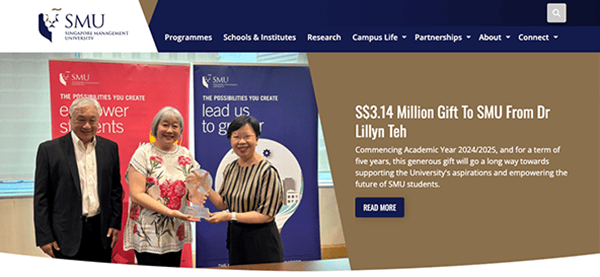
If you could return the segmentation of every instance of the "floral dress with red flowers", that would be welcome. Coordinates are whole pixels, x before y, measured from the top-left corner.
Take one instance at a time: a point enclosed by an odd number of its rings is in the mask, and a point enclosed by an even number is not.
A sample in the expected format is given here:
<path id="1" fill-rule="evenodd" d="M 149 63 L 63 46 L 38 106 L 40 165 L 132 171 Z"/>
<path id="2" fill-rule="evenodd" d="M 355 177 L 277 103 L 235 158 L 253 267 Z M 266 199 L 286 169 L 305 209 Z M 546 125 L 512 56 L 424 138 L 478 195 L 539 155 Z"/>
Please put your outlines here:
<path id="1" fill-rule="evenodd" d="M 194 169 L 199 169 L 200 165 L 195 161 L 187 148 L 178 146 L 175 151 L 169 152 L 162 151 L 149 142 L 140 146 L 134 154 L 130 162 L 130 170 L 134 169 L 146 176 L 146 193 L 169 208 L 183 212 L 187 203 L 187 196 L 188 191 L 184 182 L 186 176 Z M 191 227 L 189 222 L 172 217 L 168 217 L 135 204 L 130 200 L 129 215 L 124 233 L 124 250 L 134 249 L 138 252 L 161 254 L 183 250 L 184 244 L 192 241 Z M 124 177 L 128 182 L 128 171 Z"/>

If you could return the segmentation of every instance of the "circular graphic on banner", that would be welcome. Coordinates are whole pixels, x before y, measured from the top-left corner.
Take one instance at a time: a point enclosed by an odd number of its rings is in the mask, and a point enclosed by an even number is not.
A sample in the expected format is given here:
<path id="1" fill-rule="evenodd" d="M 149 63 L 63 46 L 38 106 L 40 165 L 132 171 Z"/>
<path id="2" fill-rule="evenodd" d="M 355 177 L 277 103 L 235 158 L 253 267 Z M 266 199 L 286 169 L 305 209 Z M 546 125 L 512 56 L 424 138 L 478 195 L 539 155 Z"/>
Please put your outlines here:
<path id="1" fill-rule="evenodd" d="M 286 221 L 293 215 L 301 201 L 304 187 L 301 167 L 292 152 L 287 149 L 286 147 L 279 143 L 270 139 L 260 138 L 257 143 L 255 151 L 270 161 L 273 166 L 278 170 L 281 178 L 283 189 L 283 206 L 275 218 L 278 229 L 281 231 Z M 219 191 L 223 181 L 223 172 L 226 166 L 238 158 L 231 148 L 224 156 L 219 165 L 217 170 L 215 182 L 215 191 Z"/>

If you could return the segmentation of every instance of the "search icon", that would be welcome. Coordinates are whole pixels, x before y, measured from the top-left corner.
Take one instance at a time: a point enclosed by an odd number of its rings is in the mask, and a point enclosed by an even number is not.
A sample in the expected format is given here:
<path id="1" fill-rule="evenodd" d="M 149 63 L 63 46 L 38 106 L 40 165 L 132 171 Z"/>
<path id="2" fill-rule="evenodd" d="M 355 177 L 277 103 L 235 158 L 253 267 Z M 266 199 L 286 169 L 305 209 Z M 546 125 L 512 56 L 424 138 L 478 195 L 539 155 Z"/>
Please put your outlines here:
<path id="1" fill-rule="evenodd" d="M 548 3 L 547 6 L 547 22 L 550 23 L 566 23 L 567 19 L 567 7 L 566 3 Z"/>

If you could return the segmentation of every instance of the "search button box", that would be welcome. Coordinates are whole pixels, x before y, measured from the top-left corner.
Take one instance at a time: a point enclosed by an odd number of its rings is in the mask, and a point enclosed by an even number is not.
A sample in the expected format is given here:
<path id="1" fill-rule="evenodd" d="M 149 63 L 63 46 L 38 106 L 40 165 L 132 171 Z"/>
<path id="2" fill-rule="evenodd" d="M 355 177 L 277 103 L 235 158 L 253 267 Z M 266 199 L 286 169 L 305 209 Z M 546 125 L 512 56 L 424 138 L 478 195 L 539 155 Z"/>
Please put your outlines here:
<path id="1" fill-rule="evenodd" d="M 547 6 L 547 22 L 550 23 L 566 23 L 567 19 L 567 7 L 566 3 L 548 3 Z"/>

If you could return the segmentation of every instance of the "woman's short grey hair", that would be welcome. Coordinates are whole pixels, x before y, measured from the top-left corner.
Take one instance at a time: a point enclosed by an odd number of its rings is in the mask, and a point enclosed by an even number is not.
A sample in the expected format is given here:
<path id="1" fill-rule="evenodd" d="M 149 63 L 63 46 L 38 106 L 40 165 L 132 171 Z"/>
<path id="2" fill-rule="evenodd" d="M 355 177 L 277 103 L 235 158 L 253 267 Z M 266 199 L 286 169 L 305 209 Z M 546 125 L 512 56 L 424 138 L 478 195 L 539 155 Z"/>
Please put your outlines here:
<path id="1" fill-rule="evenodd" d="M 73 101 L 70 107 L 69 114 L 71 116 L 73 116 L 74 111 L 78 109 L 86 107 L 92 105 L 96 108 L 101 117 L 102 113 L 101 107 L 98 101 L 94 99 L 88 98 L 78 98 Z"/>
<path id="2" fill-rule="evenodd" d="M 157 132 L 159 123 L 163 120 L 167 118 L 174 118 L 180 125 L 181 133 L 184 129 L 184 125 L 183 118 L 180 112 L 176 109 L 172 107 L 168 106 L 163 108 L 155 115 L 155 116 L 152 122 L 151 128 L 151 132 L 152 136 L 157 137 Z"/>

